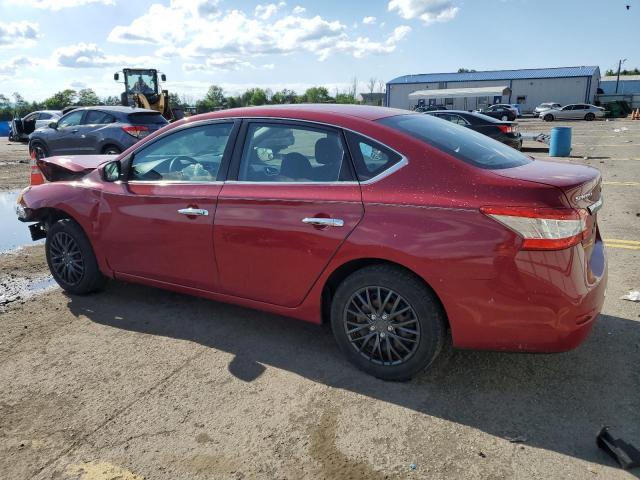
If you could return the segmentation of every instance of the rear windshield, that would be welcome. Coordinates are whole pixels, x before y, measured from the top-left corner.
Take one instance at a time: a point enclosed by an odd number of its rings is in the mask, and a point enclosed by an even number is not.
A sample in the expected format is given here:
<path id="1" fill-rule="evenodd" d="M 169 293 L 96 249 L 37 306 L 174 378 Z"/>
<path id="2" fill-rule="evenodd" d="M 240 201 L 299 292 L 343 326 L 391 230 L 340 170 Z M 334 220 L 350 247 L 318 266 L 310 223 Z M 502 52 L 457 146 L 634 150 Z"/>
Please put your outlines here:
<path id="1" fill-rule="evenodd" d="M 133 113 L 128 116 L 131 123 L 139 125 L 164 125 L 169 123 L 160 113 Z"/>
<path id="2" fill-rule="evenodd" d="M 485 169 L 499 169 L 516 167 L 529 163 L 531 159 L 518 151 L 484 135 L 462 126 L 424 114 L 411 114 L 388 117 L 376 121 L 380 123 L 417 139 L 474 166 Z"/>

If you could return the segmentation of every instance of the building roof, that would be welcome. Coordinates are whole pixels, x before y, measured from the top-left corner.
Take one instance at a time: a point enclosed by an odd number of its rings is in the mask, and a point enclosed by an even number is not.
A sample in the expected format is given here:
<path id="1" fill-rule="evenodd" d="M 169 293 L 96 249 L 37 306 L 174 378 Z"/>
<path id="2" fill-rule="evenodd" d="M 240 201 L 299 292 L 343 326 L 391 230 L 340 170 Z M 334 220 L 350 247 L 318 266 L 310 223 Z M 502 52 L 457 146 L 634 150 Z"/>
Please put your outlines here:
<path id="1" fill-rule="evenodd" d="M 439 73 L 417 74 L 401 76 L 389 81 L 388 84 L 400 84 L 465 81 L 500 80 L 532 79 L 551 78 L 585 77 L 592 76 L 595 72 L 600 70 L 598 66 L 579 66 L 575 67 L 564 67 L 532 69 L 484 71 L 461 73 Z"/>

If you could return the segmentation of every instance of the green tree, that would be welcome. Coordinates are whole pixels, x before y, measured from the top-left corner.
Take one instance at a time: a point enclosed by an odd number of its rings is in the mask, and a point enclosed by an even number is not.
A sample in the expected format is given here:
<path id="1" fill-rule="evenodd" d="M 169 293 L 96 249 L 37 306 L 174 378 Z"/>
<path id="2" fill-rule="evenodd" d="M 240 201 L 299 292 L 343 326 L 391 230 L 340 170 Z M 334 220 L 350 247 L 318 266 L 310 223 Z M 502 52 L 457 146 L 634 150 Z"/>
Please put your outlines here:
<path id="1" fill-rule="evenodd" d="M 476 70 L 474 69 L 459 68 L 458 71 L 458 73 L 469 73 L 476 72 Z"/>
<path id="2" fill-rule="evenodd" d="M 58 110 L 62 109 L 66 107 L 74 104 L 77 96 L 77 92 L 72 89 L 66 89 L 56 93 L 51 97 L 45 100 L 44 104 L 47 109 Z"/>
<path id="3" fill-rule="evenodd" d="M 312 87 L 306 90 L 301 100 L 304 103 L 327 103 L 333 101 L 329 94 L 328 90 L 324 87 Z"/>
<path id="4" fill-rule="evenodd" d="M 335 98 L 335 102 L 339 104 L 354 104 L 358 103 L 356 98 L 349 92 L 350 93 L 337 93 Z"/>
<path id="5" fill-rule="evenodd" d="M 77 95 L 77 105 L 82 106 L 93 106 L 101 104 L 100 100 L 92 88 L 86 88 L 80 90 Z"/>
<path id="6" fill-rule="evenodd" d="M 296 103 L 297 99 L 297 95 L 295 91 L 287 89 L 282 90 L 274 93 L 270 101 L 275 104 L 291 104 Z"/>
<path id="7" fill-rule="evenodd" d="M 121 100 L 119 97 L 115 96 L 107 96 L 102 99 L 100 103 L 103 105 L 112 106 L 117 106 L 121 105 Z"/>
<path id="8" fill-rule="evenodd" d="M 267 104 L 268 100 L 267 99 L 267 92 L 264 90 L 259 88 L 255 88 L 247 91 L 250 95 L 248 97 L 248 105 L 252 105 L 254 106 Z"/>

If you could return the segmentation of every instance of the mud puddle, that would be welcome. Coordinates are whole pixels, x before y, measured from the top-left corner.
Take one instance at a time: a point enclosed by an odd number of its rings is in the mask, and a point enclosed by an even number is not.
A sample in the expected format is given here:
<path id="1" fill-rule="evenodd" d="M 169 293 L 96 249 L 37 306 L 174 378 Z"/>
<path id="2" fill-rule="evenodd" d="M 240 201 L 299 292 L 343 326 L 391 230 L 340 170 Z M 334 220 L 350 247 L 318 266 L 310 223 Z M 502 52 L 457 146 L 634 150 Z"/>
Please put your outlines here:
<path id="1" fill-rule="evenodd" d="M 33 244 L 27 224 L 18 220 L 15 211 L 15 204 L 19 191 L 8 191 L 6 192 L 0 192 L 0 253 L 10 251 L 23 246 Z"/>
<path id="2" fill-rule="evenodd" d="M 51 276 L 46 274 L 32 278 L 28 278 L 20 277 L 11 274 L 0 276 L 0 311 L 9 304 L 16 302 L 22 303 L 35 295 L 41 294 L 58 287 L 57 283 Z"/>

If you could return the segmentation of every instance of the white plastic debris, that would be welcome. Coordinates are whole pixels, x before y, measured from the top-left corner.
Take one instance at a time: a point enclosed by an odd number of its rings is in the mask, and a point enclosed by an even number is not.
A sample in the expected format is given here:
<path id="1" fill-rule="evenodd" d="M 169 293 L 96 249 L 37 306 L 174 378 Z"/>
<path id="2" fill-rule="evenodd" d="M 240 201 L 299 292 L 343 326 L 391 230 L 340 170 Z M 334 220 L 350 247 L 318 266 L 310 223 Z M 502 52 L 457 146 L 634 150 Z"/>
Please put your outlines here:
<path id="1" fill-rule="evenodd" d="M 621 130 L 617 128 L 613 130 L 615 133 L 620 133 L 621 131 Z"/>
<path id="2" fill-rule="evenodd" d="M 637 290 L 633 291 L 633 290 L 619 298 L 635 302 L 640 302 L 640 291 Z"/>

